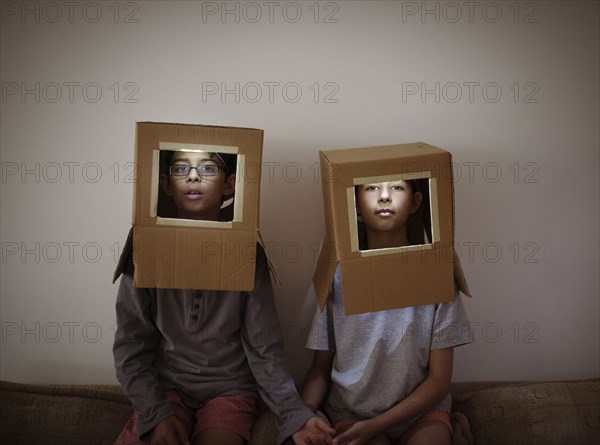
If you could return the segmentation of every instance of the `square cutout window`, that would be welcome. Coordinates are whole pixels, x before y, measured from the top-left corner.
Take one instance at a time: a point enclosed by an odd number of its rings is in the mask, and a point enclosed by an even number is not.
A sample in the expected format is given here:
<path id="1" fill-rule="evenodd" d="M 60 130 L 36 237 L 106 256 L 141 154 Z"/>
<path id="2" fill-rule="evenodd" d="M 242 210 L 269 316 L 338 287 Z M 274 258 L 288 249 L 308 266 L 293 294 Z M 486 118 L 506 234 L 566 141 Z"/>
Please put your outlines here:
<path id="1" fill-rule="evenodd" d="M 243 221 L 243 208 L 244 182 L 240 173 L 244 171 L 245 156 L 239 153 L 237 147 L 160 142 L 158 149 L 153 150 L 152 177 L 152 185 L 150 205 L 150 215 L 157 218 L 157 224 L 162 225 L 204 227 L 233 228 L 233 222 Z M 233 194 L 221 194 L 220 210 L 217 220 L 207 219 L 191 219 L 179 216 L 179 206 L 188 204 L 177 204 L 173 194 L 173 185 L 189 184 L 194 181 L 199 187 L 190 187 L 185 193 L 198 194 L 197 198 L 190 199 L 195 205 L 207 197 L 200 194 L 201 184 L 210 181 L 224 181 L 231 175 L 235 175 Z M 170 193 L 164 188 L 169 187 Z"/>
<path id="2" fill-rule="evenodd" d="M 360 252 L 362 256 L 372 256 L 431 249 L 433 244 L 440 241 L 438 208 L 437 179 L 432 176 L 430 171 L 392 175 L 354 178 L 352 187 L 346 189 L 351 242 L 351 251 Z M 394 247 L 375 249 L 367 249 L 367 231 L 364 219 L 358 216 L 357 195 L 360 187 L 371 187 L 373 193 L 370 204 L 376 209 L 385 209 L 388 192 L 393 187 L 410 187 L 412 193 L 421 193 L 421 202 L 418 208 L 410 214 L 406 222 L 407 237 L 410 244 L 400 247 Z M 390 207 L 394 207 L 394 199 L 392 191 Z M 386 186 L 386 191 L 381 193 L 380 186 Z"/>

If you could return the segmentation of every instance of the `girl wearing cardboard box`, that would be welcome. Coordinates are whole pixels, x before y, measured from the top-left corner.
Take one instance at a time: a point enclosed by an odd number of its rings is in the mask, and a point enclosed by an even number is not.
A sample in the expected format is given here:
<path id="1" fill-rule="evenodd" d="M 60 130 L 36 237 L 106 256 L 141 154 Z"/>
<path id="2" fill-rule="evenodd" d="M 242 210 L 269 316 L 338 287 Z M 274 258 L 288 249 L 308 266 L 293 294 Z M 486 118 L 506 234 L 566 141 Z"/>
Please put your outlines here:
<path id="1" fill-rule="evenodd" d="M 336 430 L 335 444 L 361 445 L 420 444 L 450 444 L 452 431 L 449 415 L 451 404 L 449 395 L 453 362 L 453 348 L 471 341 L 468 329 L 460 329 L 468 323 L 459 295 L 454 301 L 351 315 L 345 315 L 342 292 L 342 279 L 339 263 L 322 313 L 317 307 L 307 342 L 307 348 L 315 350 L 313 363 L 306 376 L 302 392 L 303 401 L 314 410 L 322 406 Z M 386 182 L 356 185 L 356 209 L 359 221 L 365 223 L 367 250 L 411 245 L 407 232 L 407 220 L 421 206 L 422 194 L 415 189 L 416 182 L 398 180 Z"/>

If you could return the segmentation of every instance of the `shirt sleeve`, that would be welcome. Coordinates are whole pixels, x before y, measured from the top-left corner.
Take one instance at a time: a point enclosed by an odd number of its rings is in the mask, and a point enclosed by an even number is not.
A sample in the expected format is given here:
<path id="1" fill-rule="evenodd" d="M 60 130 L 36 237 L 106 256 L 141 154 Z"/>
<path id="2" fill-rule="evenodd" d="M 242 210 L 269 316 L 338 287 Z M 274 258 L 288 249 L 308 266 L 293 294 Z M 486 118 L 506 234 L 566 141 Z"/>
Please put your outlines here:
<path id="1" fill-rule="evenodd" d="M 467 317 L 460 294 L 456 291 L 455 299 L 452 301 L 436 305 L 434 320 L 431 349 L 439 349 L 458 346 L 474 342 L 471 326 Z"/>
<path id="2" fill-rule="evenodd" d="M 317 304 L 308 336 L 305 347 L 312 350 L 320 350 L 335 351 L 335 336 L 333 328 L 333 323 L 331 319 L 330 302 L 328 298 L 322 311 L 318 304 Z"/>
<path id="3" fill-rule="evenodd" d="M 265 254 L 261 247 L 257 246 L 255 285 L 254 290 L 248 293 L 242 339 L 250 367 L 257 382 L 259 394 L 274 414 L 278 431 L 277 442 L 281 443 L 304 425 L 314 414 L 303 404 L 285 363 L 281 328 L 278 319 L 274 302 L 273 291 Z"/>
<path id="4" fill-rule="evenodd" d="M 159 381 L 157 372 L 152 365 L 156 354 L 156 348 L 160 339 L 160 334 L 151 318 L 152 290 L 133 287 L 132 267 L 121 276 L 116 305 L 117 328 L 113 348 L 113 354 L 117 378 L 123 388 L 125 394 L 131 402 L 134 408 L 140 415 L 137 425 L 138 433 L 140 437 L 150 431 L 161 421 L 175 414 L 170 402 L 163 394 L 163 389 Z"/>

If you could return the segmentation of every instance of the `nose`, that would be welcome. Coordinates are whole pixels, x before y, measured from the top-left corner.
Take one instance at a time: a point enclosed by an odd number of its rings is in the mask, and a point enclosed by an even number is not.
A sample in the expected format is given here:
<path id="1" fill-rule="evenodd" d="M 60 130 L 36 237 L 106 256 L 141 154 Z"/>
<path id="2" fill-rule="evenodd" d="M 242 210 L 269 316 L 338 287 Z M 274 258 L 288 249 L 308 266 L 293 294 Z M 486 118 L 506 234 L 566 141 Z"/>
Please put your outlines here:
<path id="1" fill-rule="evenodd" d="M 382 187 L 381 190 L 378 201 L 381 202 L 389 202 L 391 201 L 389 191 L 387 187 Z"/>
<path id="2" fill-rule="evenodd" d="M 188 182 L 200 182 L 201 180 L 201 176 L 200 176 L 196 167 L 191 167 L 187 177 L 186 180 Z"/>

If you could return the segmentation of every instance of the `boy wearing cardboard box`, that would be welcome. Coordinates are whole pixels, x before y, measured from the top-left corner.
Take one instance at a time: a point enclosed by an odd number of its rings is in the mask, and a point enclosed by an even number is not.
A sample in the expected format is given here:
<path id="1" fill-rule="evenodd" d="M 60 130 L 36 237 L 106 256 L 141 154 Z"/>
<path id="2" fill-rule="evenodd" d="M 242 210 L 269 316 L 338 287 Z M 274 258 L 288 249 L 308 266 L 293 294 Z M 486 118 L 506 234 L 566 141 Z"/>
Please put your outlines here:
<path id="1" fill-rule="evenodd" d="M 303 401 L 313 409 L 323 406 L 336 431 L 335 444 L 368 445 L 412 444 L 450 444 L 452 429 L 449 416 L 453 347 L 471 342 L 466 315 L 459 296 L 454 296 L 454 268 L 462 289 L 468 293 L 458 262 L 451 254 L 445 259 L 442 254 L 452 242 L 452 186 L 449 153 L 424 143 L 320 153 L 326 209 L 327 237 L 315 275 L 315 283 L 322 311 L 317 308 L 306 346 L 315 350 L 313 363 L 306 376 L 302 392 Z M 418 231 L 410 233 L 411 218 L 422 215 L 419 209 L 425 210 L 427 223 L 417 225 Z M 360 239 L 360 223 L 364 224 L 365 246 Z M 417 189 L 417 184 L 425 184 L 423 191 Z"/>
<path id="2" fill-rule="evenodd" d="M 132 250 L 125 249 L 116 276 L 122 275 L 117 300 L 117 328 L 114 344 L 114 356 L 118 379 L 136 411 L 115 444 L 222 445 L 240 445 L 250 439 L 259 394 L 275 414 L 280 443 L 290 435 L 297 444 L 309 439 L 330 444 L 333 430 L 303 405 L 283 360 L 282 340 L 275 307 L 267 260 L 262 248 L 256 246 L 256 233 L 243 234 L 244 226 L 254 227 L 256 212 L 238 206 L 231 221 L 220 221 L 222 201 L 236 191 L 236 172 L 241 173 L 240 165 L 252 160 L 259 166 L 262 143 L 262 130 L 144 123 L 137 125 L 136 156 L 138 174 L 136 182 Z M 245 180 L 240 182 L 239 200 L 249 204 L 258 184 Z M 160 209 L 158 182 L 175 204 L 175 216 Z M 214 256 L 215 238 L 224 240 L 234 237 L 236 242 L 216 244 L 226 249 L 224 256 Z M 231 268 L 241 271 L 250 269 L 250 280 L 229 275 Z M 165 257 L 171 261 L 183 258 L 185 263 L 160 263 Z M 161 174 L 157 163 L 162 159 L 168 162 Z M 180 273 L 190 262 L 192 273 Z M 202 250 L 209 244 L 211 256 Z M 254 250 L 246 249 L 251 240 Z"/>

